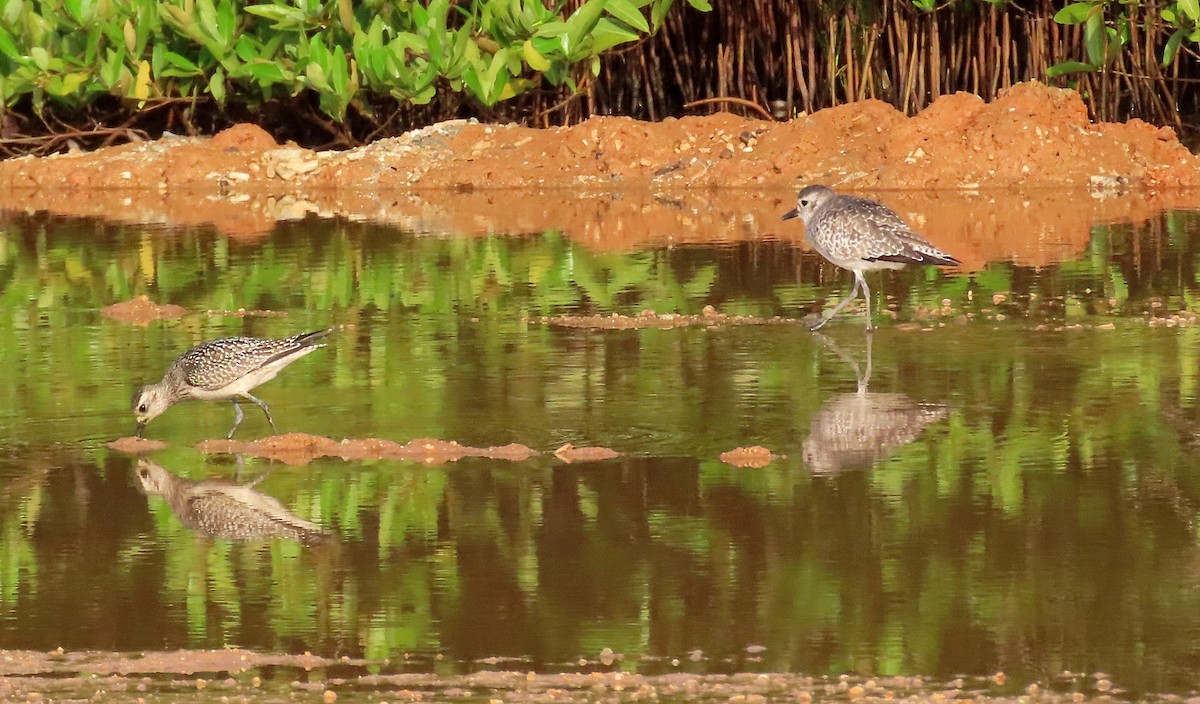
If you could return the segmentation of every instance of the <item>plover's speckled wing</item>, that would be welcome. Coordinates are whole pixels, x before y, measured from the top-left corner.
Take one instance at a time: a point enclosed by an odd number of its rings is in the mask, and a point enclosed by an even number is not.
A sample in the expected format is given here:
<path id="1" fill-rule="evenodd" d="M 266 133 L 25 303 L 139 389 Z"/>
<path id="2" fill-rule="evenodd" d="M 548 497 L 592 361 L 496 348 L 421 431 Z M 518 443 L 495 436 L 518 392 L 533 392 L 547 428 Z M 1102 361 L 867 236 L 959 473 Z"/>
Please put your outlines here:
<path id="1" fill-rule="evenodd" d="M 918 233 L 912 230 L 902 218 L 888 207 L 878 202 L 851 196 L 838 196 L 823 207 L 815 216 L 813 222 L 814 228 L 821 233 L 824 246 L 835 260 L 849 261 L 855 259 L 901 263 L 957 265 L 958 261 L 940 250 Z"/>
<path id="2" fill-rule="evenodd" d="M 255 371 L 307 348 L 321 346 L 312 342 L 319 337 L 323 337 L 325 330 L 320 333 L 306 333 L 279 340 L 248 337 L 232 337 L 216 339 L 197 346 L 187 351 L 176 360 L 175 365 L 182 374 L 184 382 L 189 386 L 211 391 L 221 389 Z"/>

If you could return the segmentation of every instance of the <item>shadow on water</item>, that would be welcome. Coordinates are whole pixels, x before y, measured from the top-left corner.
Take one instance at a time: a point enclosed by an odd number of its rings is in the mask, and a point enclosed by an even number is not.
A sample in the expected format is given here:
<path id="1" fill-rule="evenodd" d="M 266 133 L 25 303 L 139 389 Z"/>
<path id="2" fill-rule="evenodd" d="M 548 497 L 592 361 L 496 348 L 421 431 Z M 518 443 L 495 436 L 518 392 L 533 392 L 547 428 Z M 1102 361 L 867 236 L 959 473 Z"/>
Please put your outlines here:
<path id="1" fill-rule="evenodd" d="M 0 642 L 9 647 L 117 650 L 246 647 L 418 661 L 464 671 L 509 657 L 530 670 L 571 669 L 609 648 L 638 671 L 763 669 L 814 673 L 1055 676 L 1064 671 L 1111 673 L 1119 685 L 1145 691 L 1189 691 L 1200 668 L 1200 461 L 1194 449 L 1200 406 L 1200 330 L 1192 313 L 1200 303 L 1200 228 L 1193 214 L 1167 213 L 1142 226 L 1104 225 L 1050 257 L 989 261 L 968 272 L 889 271 L 872 281 L 881 328 L 866 345 L 856 316 L 830 323 L 827 340 L 788 324 L 641 330 L 564 329 L 541 323 L 542 316 L 578 313 L 699 313 L 709 305 L 731 315 L 800 317 L 825 310 L 846 293 L 850 279 L 793 243 L 771 240 L 594 250 L 553 230 L 513 237 L 428 234 L 336 221 L 289 222 L 261 241 L 241 243 L 207 232 L 154 232 L 138 227 L 17 216 L 0 227 L 0 501 Z M 184 403 L 155 420 L 146 433 L 169 444 L 144 464 L 103 446 L 132 428 L 128 390 L 155 379 L 177 354 L 200 340 L 240 333 L 279 337 L 333 323 L 354 323 L 311 364 L 295 365 L 259 390 L 281 431 L 396 441 L 430 436 L 482 447 L 520 441 L 543 454 L 517 463 L 468 458 L 451 464 L 325 459 L 288 467 L 247 460 L 258 482 L 237 484 L 194 447 L 228 428 L 228 406 Z M 142 294 L 187 308 L 183 317 L 136 327 L 103 318 L 101 307 Z M 732 447 L 761 445 L 787 457 L 758 470 L 732 468 L 716 459 Z M 564 465 L 551 452 L 564 444 L 613 447 L 618 459 Z M 247 439 L 270 432 L 265 419 L 249 413 L 240 431 Z"/>

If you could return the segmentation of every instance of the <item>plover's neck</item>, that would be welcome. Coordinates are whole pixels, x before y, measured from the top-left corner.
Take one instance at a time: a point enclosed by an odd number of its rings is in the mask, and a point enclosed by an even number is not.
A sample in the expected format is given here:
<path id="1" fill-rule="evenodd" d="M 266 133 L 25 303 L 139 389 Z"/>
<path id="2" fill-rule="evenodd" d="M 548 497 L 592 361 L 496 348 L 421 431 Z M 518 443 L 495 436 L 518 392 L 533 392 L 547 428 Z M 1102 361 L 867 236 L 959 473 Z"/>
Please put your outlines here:
<path id="1" fill-rule="evenodd" d="M 178 368 L 172 368 L 156 386 L 159 393 L 171 404 L 190 398 L 190 388 L 185 379 L 182 370 Z"/>

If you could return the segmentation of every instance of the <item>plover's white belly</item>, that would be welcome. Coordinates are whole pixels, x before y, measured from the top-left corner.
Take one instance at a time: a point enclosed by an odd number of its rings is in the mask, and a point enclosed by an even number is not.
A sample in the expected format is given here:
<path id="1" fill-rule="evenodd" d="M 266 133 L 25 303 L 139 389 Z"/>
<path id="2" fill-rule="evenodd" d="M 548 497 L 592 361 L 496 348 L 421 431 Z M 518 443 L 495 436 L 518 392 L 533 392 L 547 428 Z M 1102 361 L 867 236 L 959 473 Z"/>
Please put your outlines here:
<path id="1" fill-rule="evenodd" d="M 247 393 L 256 387 L 273 379 L 282 369 L 298 359 L 316 350 L 320 346 L 310 346 L 299 349 L 295 353 L 267 364 L 242 376 L 223 387 L 216 389 L 205 389 L 197 387 L 191 387 L 188 394 L 191 398 L 208 401 L 229 399 Z"/>

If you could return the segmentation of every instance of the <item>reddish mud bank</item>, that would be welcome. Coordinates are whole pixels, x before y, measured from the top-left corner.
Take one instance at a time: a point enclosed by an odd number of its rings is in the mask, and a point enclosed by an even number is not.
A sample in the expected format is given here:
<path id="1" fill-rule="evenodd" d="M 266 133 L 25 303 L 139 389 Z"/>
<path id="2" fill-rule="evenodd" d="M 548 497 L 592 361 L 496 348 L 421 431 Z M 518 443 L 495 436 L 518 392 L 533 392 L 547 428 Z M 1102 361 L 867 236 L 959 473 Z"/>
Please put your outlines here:
<path id="1" fill-rule="evenodd" d="M 760 446 L 752 446 L 748 447 L 739 447 L 721 454 L 718 458 L 723 462 L 741 468 L 761 468 L 778 459 L 784 459 L 787 455 L 778 455 L 773 453 L 767 448 Z"/>
<path id="2" fill-rule="evenodd" d="M 591 248 L 626 251 L 649 246 L 778 238 L 803 243 L 803 226 L 779 221 L 801 183 L 820 182 L 880 198 L 972 270 L 998 258 L 1038 266 L 1074 258 L 1083 250 L 1095 222 L 1141 222 L 1169 208 L 1200 207 L 1200 168 L 1200 161 L 1180 144 L 1171 130 L 1141 123 L 1090 123 L 1078 94 L 1032 83 L 1015 86 L 989 105 L 965 93 L 945 97 L 911 119 L 876 101 L 849 104 L 783 123 L 747 120 L 726 114 L 645 123 L 617 117 L 597 117 L 571 128 L 541 129 L 456 122 L 439 124 L 346 152 L 319 152 L 277 145 L 257 128 L 243 124 L 211 138 L 174 138 L 77 154 L 0 161 L 0 209 L 178 226 L 210 225 L 231 238 L 259 238 L 280 223 L 314 215 L 396 225 L 414 231 L 441 231 L 477 235 L 558 230 Z M 538 207 L 513 207 L 534 198 Z"/>
<path id="3" fill-rule="evenodd" d="M 145 327 L 155 320 L 180 318 L 187 313 L 186 309 L 181 306 L 173 304 L 160 305 L 152 301 L 147 296 L 143 295 L 130 300 L 103 307 L 100 312 L 104 316 L 110 319 Z"/>
<path id="4" fill-rule="evenodd" d="M 596 461 L 618 458 L 622 454 L 608 447 L 576 447 L 569 442 L 560 447 L 553 453 L 556 458 L 565 463 Z"/>
<path id="5" fill-rule="evenodd" d="M 617 330 L 657 328 L 664 329 L 694 326 L 719 327 L 726 326 L 765 325 L 794 325 L 802 323 L 799 319 L 784 317 L 766 317 L 747 315 L 729 315 L 719 312 L 712 306 L 706 306 L 701 314 L 688 315 L 668 313 L 660 314 L 652 310 L 646 310 L 632 316 L 614 313 L 605 315 L 573 315 L 543 316 L 538 318 L 537 322 L 554 327 Z"/>
<path id="6" fill-rule="evenodd" d="M 971 94 L 945 95 L 912 119 L 876 99 L 848 104 L 781 123 L 742 119 L 725 113 L 647 123 L 621 117 L 595 117 L 573 127 L 544 129 L 453 121 L 343 152 L 318 152 L 279 145 L 258 128 L 242 124 L 211 138 L 170 138 L 85 153 L 14 159 L 0 165 L 0 190 L 19 188 L 193 189 L 211 194 L 266 192 L 280 194 L 311 188 L 326 190 L 448 188 L 463 191 L 486 188 L 588 188 L 639 185 L 705 187 L 791 186 L 798 180 L 859 188 L 968 189 L 1039 186 L 1112 188 L 1129 185 L 1162 189 L 1200 186 L 1200 161 L 1181 145 L 1173 131 L 1135 120 L 1124 123 L 1091 123 L 1078 93 L 1030 82 L 1012 87 L 990 104 Z"/>
<path id="7" fill-rule="evenodd" d="M 456 442 L 426 438 L 414 439 L 402 445 L 390 440 L 374 438 L 334 440 L 327 437 L 298 433 L 288 433 L 250 441 L 216 439 L 200 442 L 196 448 L 207 454 L 240 454 L 277 460 L 287 464 L 304 464 L 321 457 L 334 457 L 350 461 L 382 459 L 407 460 L 435 464 L 457 461 L 466 457 L 480 457 L 512 461 L 522 461 L 538 455 L 537 451 L 516 443 L 496 447 L 478 448 L 461 445 Z"/>
<path id="8" fill-rule="evenodd" d="M 835 677 L 782 673 L 698 674 L 687 672 L 690 661 L 668 660 L 656 666 L 676 671 L 660 675 L 613 671 L 603 656 L 579 662 L 582 672 L 551 673 L 483 670 L 465 674 L 440 675 L 422 672 L 396 672 L 391 662 L 254 652 L 233 647 L 225 650 L 187 650 L 130 655 L 98 651 L 62 652 L 0 651 L 0 697 L 7 701 L 171 701 L 175 702 L 264 701 L 376 702 L 381 701 L 500 701 L 531 704 L 554 701 L 568 704 L 593 702 L 690 701 L 766 704 L 770 702 L 906 702 L 924 704 L 952 701 L 1013 704 L 1035 700 L 1043 704 L 1084 704 L 1119 700 L 1122 690 L 1103 673 L 1083 674 L 1063 673 L 1049 683 L 1011 683 L 1003 671 L 987 677 L 961 677 L 947 681 L 910 676 L 872 678 L 846 675 Z M 1183 696 L 1144 693 L 1140 698 L 1151 703 L 1183 701 Z M 494 658 L 475 662 L 476 669 Z"/>
<path id="9" fill-rule="evenodd" d="M 106 446 L 111 449 L 128 454 L 138 454 L 156 451 L 164 449 L 169 445 L 166 442 L 131 436 L 127 436 L 106 443 Z"/>

